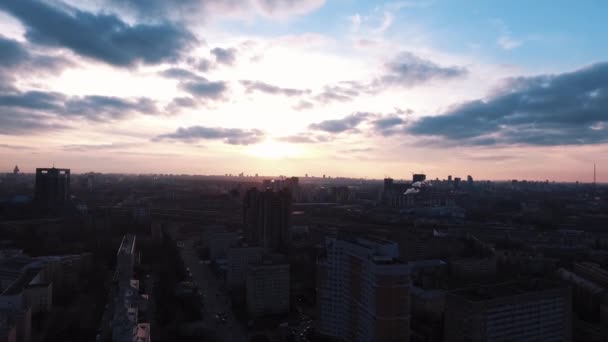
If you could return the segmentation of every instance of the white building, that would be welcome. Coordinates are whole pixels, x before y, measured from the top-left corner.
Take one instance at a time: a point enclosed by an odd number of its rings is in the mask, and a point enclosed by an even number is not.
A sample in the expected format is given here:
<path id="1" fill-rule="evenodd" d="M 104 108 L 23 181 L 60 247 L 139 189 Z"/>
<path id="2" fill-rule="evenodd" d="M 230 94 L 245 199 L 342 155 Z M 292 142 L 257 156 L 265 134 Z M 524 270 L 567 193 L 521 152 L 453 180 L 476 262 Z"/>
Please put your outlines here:
<path id="1" fill-rule="evenodd" d="M 326 238 L 326 254 L 318 263 L 318 285 L 319 334 L 340 340 L 373 341 L 409 341 L 410 310 L 409 305 L 409 269 L 407 264 L 398 260 L 399 248 L 395 242 L 370 238 Z"/>
<path id="2" fill-rule="evenodd" d="M 251 316 L 259 316 L 281 314 L 288 313 L 290 305 L 290 270 L 289 265 L 286 261 L 268 259 L 256 264 L 251 265 L 247 274 L 246 287 L 247 292 L 246 296 L 248 312 Z"/>
<path id="3" fill-rule="evenodd" d="M 263 251 L 262 247 L 241 246 L 239 247 L 230 248 L 227 253 L 227 272 L 226 279 L 228 287 L 232 290 L 241 287 L 245 287 L 246 275 L 250 264 L 257 263 L 261 261 Z"/>

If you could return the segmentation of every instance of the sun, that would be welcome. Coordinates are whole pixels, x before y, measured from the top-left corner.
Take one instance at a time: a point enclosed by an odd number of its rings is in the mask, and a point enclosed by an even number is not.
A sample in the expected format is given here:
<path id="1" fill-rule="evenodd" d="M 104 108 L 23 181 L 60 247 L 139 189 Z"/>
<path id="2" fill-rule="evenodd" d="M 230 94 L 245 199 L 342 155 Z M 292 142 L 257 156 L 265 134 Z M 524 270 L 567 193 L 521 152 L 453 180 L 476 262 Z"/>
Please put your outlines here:
<path id="1" fill-rule="evenodd" d="M 261 143 L 254 145 L 250 146 L 247 152 L 252 155 L 260 158 L 269 159 L 276 159 L 291 158 L 296 157 L 302 154 L 302 151 L 299 147 L 289 143 L 275 141 L 273 140 L 268 140 Z"/>

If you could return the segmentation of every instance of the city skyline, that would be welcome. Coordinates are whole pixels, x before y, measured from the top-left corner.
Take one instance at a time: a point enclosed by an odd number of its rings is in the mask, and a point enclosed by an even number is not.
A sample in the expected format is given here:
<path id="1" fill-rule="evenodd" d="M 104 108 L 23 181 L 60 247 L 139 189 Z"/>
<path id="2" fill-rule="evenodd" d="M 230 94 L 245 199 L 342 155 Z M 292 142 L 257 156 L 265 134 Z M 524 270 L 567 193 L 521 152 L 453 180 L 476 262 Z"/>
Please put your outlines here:
<path id="1" fill-rule="evenodd" d="M 608 30 L 602 25 L 608 4 L 596 1 L 582 3 L 541 1 L 500 3 L 429 1 L 361 1 L 285 0 L 213 1 L 184 0 L 170 6 L 163 2 L 49 0 L 0 3 L 0 168 L 9 172 L 16 164 L 25 173 L 54 164 L 78 172 L 193 174 L 327 175 L 360 178 L 406 178 L 419 171 L 442 179 L 449 175 L 494 180 L 519 179 L 593 182 L 593 164 L 597 163 L 597 183 L 607 182 L 601 171 L 608 160 L 608 61 L 608 46 L 599 43 Z"/>

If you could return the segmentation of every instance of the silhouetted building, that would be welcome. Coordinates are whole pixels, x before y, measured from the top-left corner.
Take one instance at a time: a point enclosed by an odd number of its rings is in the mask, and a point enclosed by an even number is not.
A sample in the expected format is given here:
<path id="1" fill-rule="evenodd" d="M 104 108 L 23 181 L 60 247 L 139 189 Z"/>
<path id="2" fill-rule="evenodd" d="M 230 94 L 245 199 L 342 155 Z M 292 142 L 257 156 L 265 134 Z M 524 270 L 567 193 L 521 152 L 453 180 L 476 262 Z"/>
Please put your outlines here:
<path id="1" fill-rule="evenodd" d="M 407 264 L 397 259 L 399 255 L 399 248 L 396 242 L 369 238 L 348 238 L 344 239 L 326 238 L 326 254 L 318 261 L 317 283 L 319 320 L 318 329 L 320 334 L 337 340 L 352 341 L 409 341 L 410 328 L 409 279 L 409 269 Z"/>
<path id="2" fill-rule="evenodd" d="M 571 293 L 569 288 L 548 281 L 538 280 L 531 280 L 459 290 L 449 293 L 446 298 L 446 306 L 444 330 L 444 337 L 446 342 L 457 341 L 572 341 L 572 331 Z"/>
<path id="3" fill-rule="evenodd" d="M 60 208 L 68 201 L 70 194 L 70 169 L 59 169 L 53 167 L 53 168 L 36 168 L 35 189 L 35 200 L 37 204 L 46 208 Z"/>
<path id="4" fill-rule="evenodd" d="M 413 183 L 420 182 L 424 182 L 426 179 L 426 175 L 424 174 L 413 174 L 413 179 L 412 177 Z"/>
<path id="5" fill-rule="evenodd" d="M 229 248 L 227 254 L 227 268 L 226 281 L 230 290 L 237 290 L 241 288 L 245 285 L 247 272 L 249 265 L 260 262 L 262 258 L 263 251 L 261 247 L 245 246 L 236 246 L 238 247 Z"/>
<path id="6" fill-rule="evenodd" d="M 277 192 L 270 190 L 260 192 L 255 187 L 247 191 L 244 200 L 244 211 L 245 239 L 251 244 L 260 246 L 271 251 L 276 251 L 285 250 L 289 242 L 289 230 L 291 214 L 291 192 L 286 189 L 281 190 Z"/>
<path id="7" fill-rule="evenodd" d="M 253 316 L 258 316 L 284 314 L 289 312 L 290 302 L 290 268 L 287 260 L 277 257 L 266 257 L 260 262 L 250 264 L 246 280 L 246 296 L 248 313 Z"/>
<path id="8" fill-rule="evenodd" d="M 13 171 L 13 174 L 17 175 L 18 173 L 19 175 L 20 170 L 18 166 L 16 164 Z"/>

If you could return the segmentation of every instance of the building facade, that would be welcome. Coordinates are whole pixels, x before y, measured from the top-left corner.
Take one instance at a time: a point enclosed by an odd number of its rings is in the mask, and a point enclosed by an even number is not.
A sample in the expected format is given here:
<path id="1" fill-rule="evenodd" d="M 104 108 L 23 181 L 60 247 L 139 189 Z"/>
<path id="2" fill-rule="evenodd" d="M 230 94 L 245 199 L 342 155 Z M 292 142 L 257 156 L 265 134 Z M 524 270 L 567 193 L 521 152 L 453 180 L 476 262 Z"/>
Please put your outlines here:
<path id="1" fill-rule="evenodd" d="M 276 192 L 270 189 L 262 192 L 254 188 L 247 191 L 244 200 L 243 210 L 245 231 L 245 238 L 250 244 L 260 246 L 270 251 L 284 251 L 287 247 L 289 243 L 289 229 L 291 218 L 291 193 L 287 188 Z"/>
<path id="2" fill-rule="evenodd" d="M 70 192 L 70 169 L 59 169 L 53 167 L 53 168 L 36 168 L 35 189 L 35 200 L 38 205 L 48 208 L 60 208 L 69 200 Z"/>
<path id="3" fill-rule="evenodd" d="M 290 306 L 290 270 L 289 265 L 286 261 L 268 260 L 263 260 L 262 262 L 250 265 L 247 275 L 246 286 L 247 291 L 246 296 L 248 312 L 253 317 L 268 315 L 275 315 L 288 313 Z"/>
<path id="4" fill-rule="evenodd" d="M 474 342 L 489 341 L 572 341 L 572 310 L 570 289 L 551 282 L 540 280 L 532 280 L 471 288 L 451 292 L 447 294 L 444 328 L 444 341 L 469 341 Z"/>
<path id="5" fill-rule="evenodd" d="M 384 240 L 367 238 L 327 238 L 325 244 L 326 253 L 318 262 L 317 284 L 319 325 L 318 334 L 340 340 L 373 341 L 409 341 L 410 308 L 409 299 L 409 290 L 410 282 L 408 265 L 398 259 L 399 249 L 396 243 Z"/>

